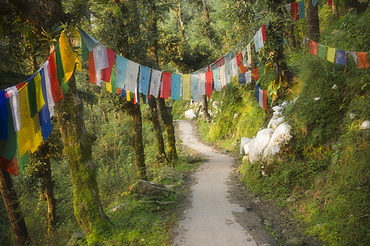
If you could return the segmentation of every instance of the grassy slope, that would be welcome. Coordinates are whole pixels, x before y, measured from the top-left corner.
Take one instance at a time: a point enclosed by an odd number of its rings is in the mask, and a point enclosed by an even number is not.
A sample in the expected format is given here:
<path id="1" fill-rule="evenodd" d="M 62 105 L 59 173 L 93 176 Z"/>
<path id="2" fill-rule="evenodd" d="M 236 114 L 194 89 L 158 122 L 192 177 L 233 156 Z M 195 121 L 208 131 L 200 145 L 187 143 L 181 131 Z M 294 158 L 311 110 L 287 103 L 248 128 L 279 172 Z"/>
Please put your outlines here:
<path id="1" fill-rule="evenodd" d="M 290 63 L 297 76 L 292 95 L 300 93 L 297 101 L 288 108 L 286 117 L 293 128 L 293 140 L 281 155 L 281 161 L 275 164 L 270 177 L 263 177 L 258 164 L 244 163 L 240 168 L 244 175 L 243 180 L 254 192 L 264 195 L 267 199 L 276 200 L 278 204 L 289 207 L 301 222 L 308 234 L 318 237 L 328 245 L 367 245 L 370 240 L 370 221 L 369 217 L 370 185 L 370 130 L 363 130 L 359 128 L 363 121 L 370 120 L 369 105 L 370 107 L 369 90 L 370 77 L 367 69 L 357 69 L 355 63 L 350 59 L 346 68 L 312 56 L 304 51 L 290 55 Z M 235 152 L 239 149 L 239 141 L 241 137 L 251 137 L 268 122 L 268 114 L 258 107 L 255 101 L 252 88 L 236 85 L 231 89 L 213 94 L 211 104 L 217 100 L 217 109 L 211 107 L 215 120 L 208 124 L 200 120 L 199 124 L 205 140 Z M 362 41 L 367 38 L 369 25 L 364 25 L 364 21 L 369 20 L 370 14 L 368 11 L 362 14 L 351 13 L 344 16 L 338 21 L 327 18 L 323 23 L 324 27 L 322 43 L 346 50 L 363 51 L 369 48 Z M 347 35 L 331 35 L 347 31 Z M 285 200 L 289 197 L 294 198 L 289 203 Z M 349 41 L 348 36 L 355 38 Z"/>

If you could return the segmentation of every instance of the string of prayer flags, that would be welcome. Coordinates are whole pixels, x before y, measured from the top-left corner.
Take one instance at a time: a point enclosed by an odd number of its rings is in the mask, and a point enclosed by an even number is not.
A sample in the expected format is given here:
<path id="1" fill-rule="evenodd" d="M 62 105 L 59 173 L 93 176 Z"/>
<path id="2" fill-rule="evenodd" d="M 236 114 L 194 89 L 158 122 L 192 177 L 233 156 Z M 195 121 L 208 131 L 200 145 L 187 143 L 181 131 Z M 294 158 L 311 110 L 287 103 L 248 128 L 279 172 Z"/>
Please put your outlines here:
<path id="1" fill-rule="evenodd" d="M 191 89 L 190 78 L 190 74 L 185 74 L 183 75 L 182 76 L 182 99 L 185 100 L 190 100 L 191 98 Z"/>
<path id="2" fill-rule="evenodd" d="M 180 100 L 181 94 L 181 75 L 179 74 L 172 74 L 171 89 L 171 99 L 176 100 Z"/>
<path id="3" fill-rule="evenodd" d="M 308 46 L 308 52 L 313 55 L 316 55 L 323 59 L 326 59 L 331 62 L 336 64 L 343 65 L 347 65 L 348 54 L 349 56 L 353 58 L 358 68 L 369 68 L 370 64 L 368 56 L 368 52 L 354 52 L 341 50 L 326 46 L 322 44 L 320 44 L 306 38 L 305 42 L 309 41 Z"/>
<path id="4" fill-rule="evenodd" d="M 151 79 L 150 86 L 150 93 L 148 93 L 156 98 L 159 98 L 159 93 L 161 84 L 162 72 L 154 69 L 152 69 Z"/>

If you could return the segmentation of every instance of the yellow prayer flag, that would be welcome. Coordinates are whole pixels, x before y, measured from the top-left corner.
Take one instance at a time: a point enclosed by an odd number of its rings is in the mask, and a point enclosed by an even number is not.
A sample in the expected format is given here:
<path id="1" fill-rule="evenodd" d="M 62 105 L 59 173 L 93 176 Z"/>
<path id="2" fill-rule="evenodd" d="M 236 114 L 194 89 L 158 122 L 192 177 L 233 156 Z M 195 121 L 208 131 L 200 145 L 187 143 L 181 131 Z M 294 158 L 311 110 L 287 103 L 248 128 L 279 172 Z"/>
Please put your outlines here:
<path id="1" fill-rule="evenodd" d="M 106 88 L 106 92 L 107 91 L 111 93 L 112 93 L 112 83 L 105 83 Z"/>
<path id="2" fill-rule="evenodd" d="M 41 77 L 40 73 L 37 73 L 34 78 L 35 85 L 36 91 L 36 99 L 37 111 L 39 112 L 45 104 L 43 93 L 41 81 Z"/>
<path id="3" fill-rule="evenodd" d="M 126 97 L 127 101 L 131 101 L 131 96 L 130 91 L 126 90 Z"/>
<path id="4" fill-rule="evenodd" d="M 64 31 L 61 34 L 59 41 L 60 46 L 60 50 L 63 68 L 64 70 L 64 81 L 62 82 L 67 82 L 73 74 L 77 60 L 77 54 L 74 52 Z"/>
<path id="5" fill-rule="evenodd" d="M 77 55 L 77 59 L 76 68 L 77 71 L 82 71 L 82 51 L 81 36 L 79 31 L 75 28 L 74 29 L 71 36 L 71 44 L 72 48 Z"/>
<path id="6" fill-rule="evenodd" d="M 191 100 L 191 89 L 190 78 L 190 74 L 185 74 L 183 75 L 182 76 L 182 87 L 183 85 L 182 92 L 182 99 L 185 100 Z"/>
<path id="7" fill-rule="evenodd" d="M 327 60 L 333 63 L 335 63 L 335 61 L 336 49 L 334 48 L 328 47 L 327 52 Z"/>
<path id="8" fill-rule="evenodd" d="M 19 156 L 23 156 L 26 152 L 30 150 L 34 153 L 42 142 L 42 135 L 40 125 L 38 112 L 32 119 L 30 116 L 28 94 L 28 85 L 26 84 L 18 91 L 19 103 L 19 107 L 21 125 L 21 129 L 17 132 L 18 144 L 18 148 Z"/>

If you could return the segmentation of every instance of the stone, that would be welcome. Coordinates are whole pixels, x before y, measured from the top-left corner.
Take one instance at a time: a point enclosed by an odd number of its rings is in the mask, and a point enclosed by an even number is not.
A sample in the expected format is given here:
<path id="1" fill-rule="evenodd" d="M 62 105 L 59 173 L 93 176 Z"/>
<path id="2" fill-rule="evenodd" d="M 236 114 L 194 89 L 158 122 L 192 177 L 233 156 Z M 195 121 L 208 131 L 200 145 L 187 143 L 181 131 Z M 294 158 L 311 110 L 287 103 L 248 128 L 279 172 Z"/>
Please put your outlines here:
<path id="1" fill-rule="evenodd" d="M 140 198 L 149 198 L 153 199 L 157 198 L 166 197 L 170 194 L 174 192 L 166 188 L 166 186 L 160 183 L 156 183 L 142 180 L 140 180 L 134 184 L 131 188 L 130 190 L 131 194 L 137 195 Z"/>
<path id="2" fill-rule="evenodd" d="M 85 240 L 86 237 L 84 233 L 82 232 L 75 232 L 71 237 L 69 241 L 67 242 L 67 246 L 73 246 L 82 245 L 82 244 Z"/>
<path id="3" fill-rule="evenodd" d="M 303 239 L 295 237 L 293 238 L 292 238 L 288 240 L 284 243 L 284 246 L 303 246 L 304 244 L 304 243 Z"/>

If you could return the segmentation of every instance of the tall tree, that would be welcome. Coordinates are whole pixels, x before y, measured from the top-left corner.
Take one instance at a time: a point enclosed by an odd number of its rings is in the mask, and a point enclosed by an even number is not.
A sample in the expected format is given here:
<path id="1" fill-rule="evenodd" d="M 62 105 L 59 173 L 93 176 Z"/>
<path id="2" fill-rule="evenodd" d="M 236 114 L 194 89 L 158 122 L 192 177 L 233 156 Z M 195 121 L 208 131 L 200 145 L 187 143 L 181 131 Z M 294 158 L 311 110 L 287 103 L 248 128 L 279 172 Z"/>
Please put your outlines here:
<path id="1" fill-rule="evenodd" d="M 73 75 L 69 82 L 69 91 L 65 95 L 64 99 L 60 101 L 56 109 L 56 115 L 58 122 L 64 147 L 62 152 L 68 163 L 71 175 L 73 191 L 73 197 L 74 213 L 78 223 L 86 234 L 89 245 L 96 244 L 102 239 L 102 235 L 109 231 L 111 225 L 108 218 L 105 213 L 101 204 L 96 175 L 97 175 L 97 168 L 92 158 L 92 145 L 96 138 L 87 132 L 83 118 L 83 105 L 82 101 L 79 97 L 77 91 L 75 76 Z"/>
<path id="2" fill-rule="evenodd" d="M 319 17 L 318 14 L 318 5 L 314 6 L 313 7 L 312 1 L 311 1 L 306 2 L 307 9 L 306 7 L 307 21 L 308 38 L 317 42 L 319 41 L 320 35 Z"/>
<path id="3" fill-rule="evenodd" d="M 25 245 L 30 240 L 25 222 L 20 210 L 20 205 L 16 194 L 14 189 L 12 180 L 10 175 L 5 169 L 1 168 L 0 171 L 0 191 L 7 213 L 8 217 L 10 221 L 14 236 L 15 244 L 18 245 Z"/>

